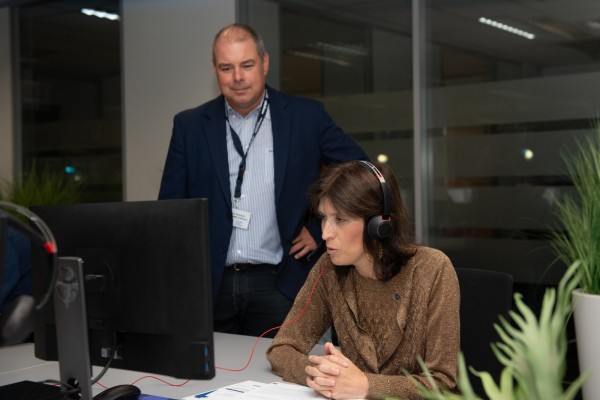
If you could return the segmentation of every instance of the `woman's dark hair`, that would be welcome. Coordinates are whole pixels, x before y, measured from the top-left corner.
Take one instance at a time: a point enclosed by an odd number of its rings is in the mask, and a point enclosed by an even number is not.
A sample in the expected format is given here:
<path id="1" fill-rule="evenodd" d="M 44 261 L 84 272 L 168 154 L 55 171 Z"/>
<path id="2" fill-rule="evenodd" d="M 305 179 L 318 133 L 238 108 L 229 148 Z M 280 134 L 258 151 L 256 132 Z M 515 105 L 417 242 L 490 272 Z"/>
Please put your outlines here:
<path id="1" fill-rule="evenodd" d="M 312 185 L 310 193 L 310 204 L 312 213 L 316 213 L 321 199 L 328 199 L 334 208 L 351 216 L 361 218 L 365 221 L 363 240 L 365 250 L 373 259 L 377 277 L 382 280 L 387 280 L 396 275 L 416 251 L 412 230 L 406 210 L 401 197 L 399 186 L 392 171 L 386 164 L 372 163 L 382 174 L 388 186 L 391 218 L 395 226 L 391 235 L 383 239 L 375 239 L 369 236 L 366 227 L 371 218 L 382 214 L 383 208 L 383 194 L 381 183 L 369 167 L 358 161 L 354 161 L 346 163 L 333 165 L 323 169 L 317 181 Z"/>

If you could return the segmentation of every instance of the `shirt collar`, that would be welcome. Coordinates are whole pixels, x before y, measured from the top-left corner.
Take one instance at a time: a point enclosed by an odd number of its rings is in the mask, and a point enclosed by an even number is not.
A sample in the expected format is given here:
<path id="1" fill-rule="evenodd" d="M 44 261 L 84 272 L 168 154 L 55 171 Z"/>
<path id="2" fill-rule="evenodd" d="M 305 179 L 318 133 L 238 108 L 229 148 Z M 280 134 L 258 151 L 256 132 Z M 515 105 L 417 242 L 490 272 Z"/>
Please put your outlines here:
<path id="1" fill-rule="evenodd" d="M 250 118 L 256 118 L 258 113 L 260 112 L 260 109 L 263 103 L 264 97 L 266 95 L 266 91 L 267 89 L 265 88 L 261 102 L 251 111 L 245 116 L 243 116 L 231 107 L 226 98 L 225 99 L 225 104 L 227 111 L 227 115 L 232 116 L 234 116 L 239 119 Z M 270 109 L 268 109 L 266 115 L 264 116 L 269 117 L 270 117 Z"/>

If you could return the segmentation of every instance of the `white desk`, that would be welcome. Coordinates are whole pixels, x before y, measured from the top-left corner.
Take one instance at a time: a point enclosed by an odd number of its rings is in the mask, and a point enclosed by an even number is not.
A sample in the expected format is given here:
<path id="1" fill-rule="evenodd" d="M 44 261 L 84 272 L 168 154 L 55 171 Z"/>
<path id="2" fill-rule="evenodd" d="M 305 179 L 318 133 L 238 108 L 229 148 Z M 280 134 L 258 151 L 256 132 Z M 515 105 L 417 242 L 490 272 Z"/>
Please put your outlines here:
<path id="1" fill-rule="evenodd" d="M 268 383 L 282 380 L 271 372 L 270 365 L 265 357 L 265 353 L 272 339 L 259 339 L 250 363 L 244 371 L 238 372 L 227 371 L 220 368 L 240 369 L 245 366 L 250 356 L 254 344 L 257 338 L 253 337 L 220 333 L 214 333 L 216 377 L 211 380 L 193 380 L 180 387 L 175 387 L 151 378 L 146 378 L 134 383 L 141 389 L 142 393 L 178 399 L 246 380 L 251 380 Z M 34 358 L 34 344 L 29 343 L 4 348 L 0 348 L 0 386 L 25 380 L 34 381 L 41 381 L 47 379 L 59 379 L 59 370 L 57 362 L 50 362 Z M 109 387 L 121 384 L 129 384 L 145 376 L 152 376 L 162 379 L 171 384 L 179 384 L 185 381 L 168 376 L 110 368 L 100 381 L 102 385 Z M 101 392 L 104 388 L 98 384 L 92 387 L 94 395 Z M 94 377 L 101 371 L 101 367 L 93 366 Z"/>

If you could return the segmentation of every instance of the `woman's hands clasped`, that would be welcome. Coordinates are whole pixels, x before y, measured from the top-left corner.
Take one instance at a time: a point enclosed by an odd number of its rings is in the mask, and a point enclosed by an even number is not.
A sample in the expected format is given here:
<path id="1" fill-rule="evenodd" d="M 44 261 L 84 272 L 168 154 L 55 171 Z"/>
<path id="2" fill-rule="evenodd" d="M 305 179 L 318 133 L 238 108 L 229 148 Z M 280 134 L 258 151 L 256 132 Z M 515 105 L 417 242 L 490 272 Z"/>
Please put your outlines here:
<path id="1" fill-rule="evenodd" d="M 361 399 L 367 397 L 369 385 L 366 375 L 353 363 L 344 356 L 340 350 L 335 347 L 332 343 L 328 342 L 324 345 L 325 355 L 321 356 L 313 355 L 309 356 L 310 365 L 305 368 L 305 372 L 308 374 L 307 381 L 308 386 L 327 398 L 336 399 Z"/>

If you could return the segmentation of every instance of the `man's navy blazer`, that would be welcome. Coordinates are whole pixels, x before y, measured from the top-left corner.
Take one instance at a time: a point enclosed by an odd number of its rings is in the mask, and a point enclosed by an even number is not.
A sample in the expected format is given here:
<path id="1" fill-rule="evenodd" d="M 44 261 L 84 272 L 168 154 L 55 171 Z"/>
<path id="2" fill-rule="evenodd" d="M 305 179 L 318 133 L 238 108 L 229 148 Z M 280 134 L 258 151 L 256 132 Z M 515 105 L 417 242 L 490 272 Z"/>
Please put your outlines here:
<path id="1" fill-rule="evenodd" d="M 275 199 L 278 226 L 284 253 L 278 277 L 278 287 L 289 299 L 294 299 L 315 260 L 296 260 L 288 255 L 292 241 L 308 221 L 308 189 L 318 175 L 323 164 L 327 164 L 367 158 L 362 149 L 336 125 L 318 101 L 291 96 L 267 87 L 268 92 L 273 136 Z M 219 289 L 233 227 L 232 208 L 226 140 L 225 103 L 222 95 L 198 107 L 180 112 L 175 116 L 172 136 L 163 173 L 159 195 L 159 199 L 193 198 L 208 198 L 209 220 L 211 258 L 212 296 L 214 300 Z M 321 241 L 320 225 L 312 223 L 308 228 L 317 243 Z"/>

